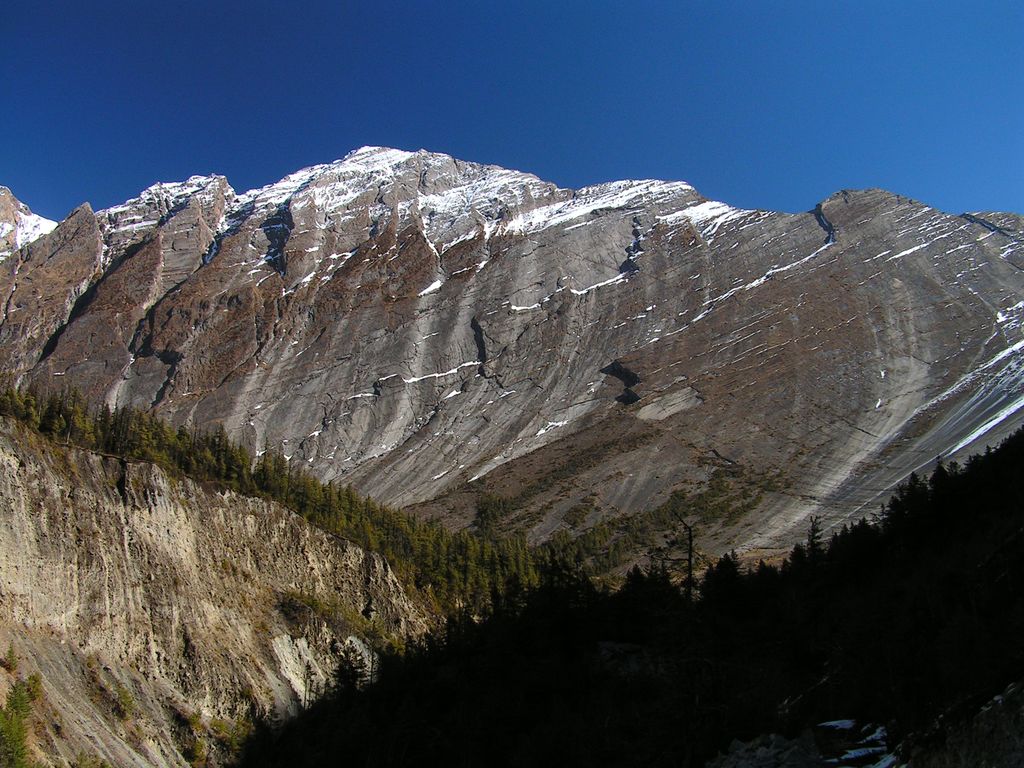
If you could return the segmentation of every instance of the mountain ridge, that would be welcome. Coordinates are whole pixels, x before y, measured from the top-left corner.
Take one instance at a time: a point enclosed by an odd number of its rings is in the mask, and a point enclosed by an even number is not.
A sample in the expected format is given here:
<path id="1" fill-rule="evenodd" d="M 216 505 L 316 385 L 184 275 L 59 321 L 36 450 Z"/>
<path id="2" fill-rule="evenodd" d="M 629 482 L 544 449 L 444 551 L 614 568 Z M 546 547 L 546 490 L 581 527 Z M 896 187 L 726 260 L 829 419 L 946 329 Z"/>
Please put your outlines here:
<path id="1" fill-rule="evenodd" d="M 239 195 L 218 175 L 153 186 L 124 204 L 95 213 L 81 209 L 60 284 L 46 272 L 55 251 L 44 237 L 27 246 L 23 279 L 40 279 L 40 296 L 28 296 L 9 275 L 1 288 L 12 308 L 0 324 L 0 358 L 20 381 L 50 388 L 73 379 L 92 400 L 153 409 L 179 424 L 222 426 L 256 452 L 274 447 L 327 480 L 347 481 L 387 502 L 460 525 L 472 524 L 476 497 L 486 491 L 524 502 L 508 522 L 540 542 L 560 529 L 575 534 L 606 521 L 651 509 L 705 485 L 724 466 L 751 476 L 803 475 L 781 490 L 751 484 L 759 503 L 733 521 L 709 520 L 704 536 L 711 549 L 787 546 L 810 513 L 838 521 L 870 506 L 871 498 L 850 498 L 853 480 L 883 495 L 911 469 L 955 447 L 960 452 L 1011 427 L 1022 406 L 1013 393 L 1020 375 L 1021 219 L 1014 214 L 952 216 L 883 190 L 840 191 L 801 214 L 743 210 L 704 198 L 686 182 L 624 181 L 566 190 L 530 175 L 431 153 L 367 147 Z"/>
<path id="2" fill-rule="evenodd" d="M 183 199 L 214 183 L 224 183 L 232 196 L 240 200 L 248 201 L 264 195 L 276 195 L 284 190 L 297 191 L 302 185 L 349 163 L 376 154 L 383 156 L 384 163 L 366 163 L 361 165 L 371 170 L 379 170 L 389 164 L 396 164 L 414 157 L 445 159 L 461 164 L 511 174 L 575 194 L 615 185 L 650 183 L 676 185 L 696 190 L 688 181 L 657 178 L 616 179 L 584 185 L 580 187 L 561 187 L 551 182 L 544 182 L 533 173 L 505 168 L 499 165 L 463 161 L 444 153 L 434 152 L 423 148 L 413 151 L 378 145 L 364 145 L 333 161 L 304 167 L 285 175 L 280 180 L 251 188 L 239 194 L 235 191 L 226 175 L 219 173 L 195 174 L 184 180 L 155 182 L 142 190 L 137 196 L 120 203 L 96 210 L 97 215 L 123 210 L 159 192 L 170 192 L 176 199 Z M 820 209 L 822 204 L 840 195 L 863 193 L 891 195 L 897 199 L 917 203 L 917 200 L 880 187 L 838 189 L 804 211 L 785 211 L 763 208 L 736 210 L 758 210 L 795 215 Z M 1021 215 L 1008 211 L 975 211 L 963 211 L 959 216 L 981 218 L 987 215 Z M 37 233 L 33 230 L 19 246 L 26 245 L 49 231 Z M 9 188 L 0 185 L 0 194 L 5 192 L 27 211 L 27 206 L 15 197 Z M 35 217 L 55 227 L 58 222 L 41 217 Z M 93 210 L 88 202 L 81 203 Z"/>

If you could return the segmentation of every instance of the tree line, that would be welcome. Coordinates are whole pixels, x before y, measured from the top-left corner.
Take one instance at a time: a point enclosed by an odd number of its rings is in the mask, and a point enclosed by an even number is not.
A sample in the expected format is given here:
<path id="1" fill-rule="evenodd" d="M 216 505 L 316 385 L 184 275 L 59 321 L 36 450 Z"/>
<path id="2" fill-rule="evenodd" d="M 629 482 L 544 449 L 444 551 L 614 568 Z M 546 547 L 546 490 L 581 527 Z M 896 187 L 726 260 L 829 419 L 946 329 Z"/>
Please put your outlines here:
<path id="1" fill-rule="evenodd" d="M 939 462 L 928 479 L 913 475 L 872 520 L 863 519 L 826 535 L 820 520 L 811 519 L 806 538 L 780 563 L 743 567 L 734 552 L 720 557 L 703 575 L 691 595 L 666 568 L 632 569 L 620 589 L 600 587 L 574 563 L 554 560 L 541 567 L 540 581 L 498 595 L 484 619 L 463 614 L 401 655 L 385 655 L 375 683 L 358 685 L 361 675 L 343 667 L 333 692 L 281 727 L 266 725 L 250 740 L 242 766 L 405 765 L 590 765 L 699 766 L 734 740 L 771 732 L 794 736 L 817 723 L 846 718 L 886 725 L 894 741 L 927 731 L 938 717 L 973 712 L 1008 684 L 1024 678 L 1024 487 L 1024 429 L 995 449 L 960 466 Z"/>
<path id="2" fill-rule="evenodd" d="M 221 426 L 207 432 L 173 426 L 155 415 L 130 407 L 90 409 L 81 394 L 73 388 L 44 396 L 35 391 L 8 387 L 0 392 L 0 413 L 55 441 L 131 460 L 152 462 L 168 472 L 247 495 L 272 499 L 295 511 L 316 526 L 384 556 L 403 582 L 430 602 L 442 614 L 466 608 L 477 612 L 509 584 L 532 584 L 538 576 L 534 557 L 523 536 L 499 536 L 465 531 L 451 532 L 437 522 L 416 520 L 356 492 L 350 485 L 322 482 L 272 449 L 254 459 L 245 447 L 231 440 Z"/>

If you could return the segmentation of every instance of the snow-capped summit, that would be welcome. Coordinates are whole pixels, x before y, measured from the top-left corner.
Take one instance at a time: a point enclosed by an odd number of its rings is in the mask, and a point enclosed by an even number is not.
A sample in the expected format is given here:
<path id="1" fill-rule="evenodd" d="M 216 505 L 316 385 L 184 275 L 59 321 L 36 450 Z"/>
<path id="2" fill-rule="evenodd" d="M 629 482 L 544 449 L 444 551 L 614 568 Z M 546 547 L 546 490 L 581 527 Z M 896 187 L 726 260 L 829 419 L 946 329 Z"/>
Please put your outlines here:
<path id="1" fill-rule="evenodd" d="M 57 222 L 45 218 L 32 213 L 30 209 L 16 198 L 8 188 L 0 186 L 0 261 L 4 260 L 14 251 L 50 232 L 57 226 Z"/>

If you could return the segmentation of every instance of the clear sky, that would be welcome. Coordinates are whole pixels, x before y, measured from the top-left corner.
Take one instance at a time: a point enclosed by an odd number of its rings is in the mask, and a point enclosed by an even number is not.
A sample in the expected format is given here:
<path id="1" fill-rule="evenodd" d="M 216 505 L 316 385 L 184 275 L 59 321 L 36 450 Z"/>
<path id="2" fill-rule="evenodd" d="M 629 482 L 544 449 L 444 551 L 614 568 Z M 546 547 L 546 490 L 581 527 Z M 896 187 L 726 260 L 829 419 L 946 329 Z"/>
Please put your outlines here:
<path id="1" fill-rule="evenodd" d="M 1024 4 L 1020 0 L 751 2 L 451 1 L 284 2 L 195 0 L 55 3 L 35 1 L 7 3 L 0 14 L 0 95 L 0 181 L 37 212 L 58 219 L 84 200 L 101 209 L 133 196 L 151 183 L 219 172 L 240 192 L 367 144 L 445 152 L 466 159 L 520 169 L 571 188 L 618 178 L 662 178 L 687 180 L 707 196 L 741 206 L 801 211 L 841 188 L 883 187 L 955 213 L 967 210 L 1024 210 Z"/>

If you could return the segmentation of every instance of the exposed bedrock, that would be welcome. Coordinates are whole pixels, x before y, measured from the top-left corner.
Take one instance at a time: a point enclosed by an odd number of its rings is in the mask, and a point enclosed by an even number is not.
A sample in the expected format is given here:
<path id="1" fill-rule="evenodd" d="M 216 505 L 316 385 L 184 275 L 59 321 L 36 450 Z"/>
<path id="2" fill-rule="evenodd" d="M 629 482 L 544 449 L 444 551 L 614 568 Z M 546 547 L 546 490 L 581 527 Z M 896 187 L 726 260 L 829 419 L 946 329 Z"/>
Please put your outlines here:
<path id="1" fill-rule="evenodd" d="M 305 605 L 331 605 L 340 616 L 359 616 L 371 605 L 377 630 L 397 638 L 419 635 L 426 629 L 426 615 L 408 596 L 384 559 L 312 526 L 276 503 L 208 490 L 188 480 L 170 477 L 153 466 L 56 446 L 34 433 L 0 419 L 0 644 L 20 657 L 20 674 L 40 673 L 49 714 L 38 719 L 36 745 L 59 764 L 91 756 L 119 766 L 186 766 L 193 731 L 264 717 L 283 717 L 326 689 L 345 647 L 369 654 L 363 621 L 323 617 Z"/>

